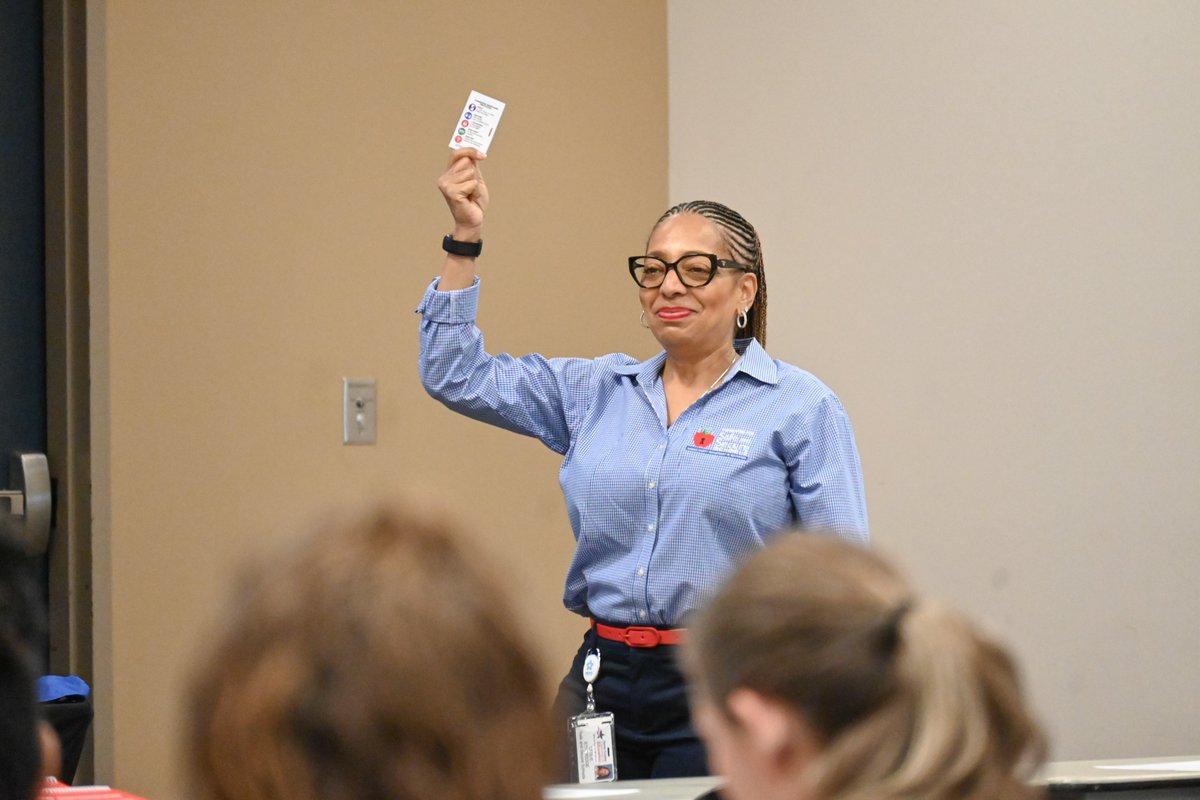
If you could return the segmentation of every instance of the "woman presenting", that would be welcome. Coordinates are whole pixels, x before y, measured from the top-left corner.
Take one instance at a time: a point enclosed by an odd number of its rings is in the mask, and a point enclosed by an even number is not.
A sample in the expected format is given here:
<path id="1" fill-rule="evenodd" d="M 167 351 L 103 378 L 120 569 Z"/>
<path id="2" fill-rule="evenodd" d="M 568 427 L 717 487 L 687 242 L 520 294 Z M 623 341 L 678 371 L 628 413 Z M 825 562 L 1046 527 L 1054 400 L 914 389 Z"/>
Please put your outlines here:
<path id="1" fill-rule="evenodd" d="M 626 779 L 706 774 L 704 750 L 690 723 L 684 681 L 674 662 L 687 617 L 737 564 L 783 529 L 797 526 L 867 542 L 867 520 L 860 464 L 850 424 L 836 395 L 812 375 L 765 352 L 766 290 L 760 243 L 755 229 L 737 213 L 717 203 L 700 201 L 674 206 L 655 223 L 643 255 L 630 257 L 628 268 L 639 290 L 642 321 L 663 348 L 646 362 L 618 353 L 592 359 L 488 354 L 474 322 L 480 283 L 475 274 L 489 194 L 478 165 L 484 155 L 465 148 L 454 153 L 438 184 L 455 221 L 442 273 L 428 288 L 421 303 L 420 373 L 426 391 L 452 409 L 479 420 L 537 438 L 564 457 L 559 476 L 577 546 L 565 581 L 564 606 L 593 620 L 555 704 L 565 718 L 582 712 L 587 694 L 581 671 L 588 653 L 599 653 L 601 665 L 593 685 L 597 711 L 615 713 L 618 775 Z"/>

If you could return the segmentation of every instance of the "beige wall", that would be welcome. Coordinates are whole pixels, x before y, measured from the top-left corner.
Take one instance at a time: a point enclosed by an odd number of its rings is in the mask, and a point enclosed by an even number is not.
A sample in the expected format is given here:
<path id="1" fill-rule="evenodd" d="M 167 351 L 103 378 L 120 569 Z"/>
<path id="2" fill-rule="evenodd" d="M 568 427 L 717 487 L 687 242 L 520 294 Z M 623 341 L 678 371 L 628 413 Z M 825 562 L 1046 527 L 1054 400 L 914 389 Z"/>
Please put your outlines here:
<path id="1" fill-rule="evenodd" d="M 636 251 L 666 200 L 665 4 L 635 0 L 597 4 L 179 2 L 89 3 L 89 115 L 95 487 L 97 779 L 156 799 L 182 796 L 173 757 L 181 721 L 177 702 L 201 632 L 227 588 L 230 569 L 250 550 L 336 505 L 405 496 L 448 507 L 480 536 L 506 568 L 556 681 L 576 644 L 581 622 L 561 608 L 561 585 L 572 543 L 557 483 L 558 458 L 538 443 L 458 418 L 424 395 L 416 377 L 416 303 L 440 263 L 440 237 L 450 226 L 434 180 L 450 153 L 445 144 L 468 91 L 475 87 L 509 103 L 486 169 L 492 193 L 485 257 L 482 321 L 492 350 L 585 356 L 612 350 L 651 353 L 622 257 Z M 374 448 L 341 445 L 341 377 L 377 378 L 379 442 Z"/>
<path id="2" fill-rule="evenodd" d="M 905 562 L 923 586 L 984 616 L 1017 648 L 1061 759 L 1172 754 L 1196 751 L 1200 625 L 1195 576 L 1200 554 L 1200 153 L 1200 5 L 1189 2 L 748 2 L 678 0 L 669 4 L 671 201 L 711 195 L 741 209 L 762 231 L 771 290 L 771 351 L 822 376 L 845 400 L 860 440 L 875 541 Z"/>

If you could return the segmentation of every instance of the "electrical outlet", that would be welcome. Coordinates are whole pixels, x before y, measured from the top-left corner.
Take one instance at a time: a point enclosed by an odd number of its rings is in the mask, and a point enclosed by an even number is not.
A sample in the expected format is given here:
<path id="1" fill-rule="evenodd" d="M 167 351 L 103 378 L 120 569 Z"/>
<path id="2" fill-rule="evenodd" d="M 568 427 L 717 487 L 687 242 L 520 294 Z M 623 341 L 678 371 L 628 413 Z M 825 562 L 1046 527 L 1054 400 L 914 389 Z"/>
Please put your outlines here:
<path id="1" fill-rule="evenodd" d="M 376 443 L 377 430 L 376 425 L 376 380 L 369 378 L 343 378 L 343 443 L 350 445 L 372 445 Z"/>

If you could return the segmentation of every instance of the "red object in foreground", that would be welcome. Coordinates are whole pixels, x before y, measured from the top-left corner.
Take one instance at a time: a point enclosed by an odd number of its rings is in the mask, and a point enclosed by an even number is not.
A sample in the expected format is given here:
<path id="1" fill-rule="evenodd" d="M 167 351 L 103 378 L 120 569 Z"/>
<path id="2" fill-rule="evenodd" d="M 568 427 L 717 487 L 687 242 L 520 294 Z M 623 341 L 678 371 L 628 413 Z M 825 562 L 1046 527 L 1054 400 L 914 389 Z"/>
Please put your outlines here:
<path id="1" fill-rule="evenodd" d="M 71 786 L 61 782 L 54 778 L 47 778 L 38 795 L 39 800 L 146 800 L 137 795 L 105 786 Z"/>

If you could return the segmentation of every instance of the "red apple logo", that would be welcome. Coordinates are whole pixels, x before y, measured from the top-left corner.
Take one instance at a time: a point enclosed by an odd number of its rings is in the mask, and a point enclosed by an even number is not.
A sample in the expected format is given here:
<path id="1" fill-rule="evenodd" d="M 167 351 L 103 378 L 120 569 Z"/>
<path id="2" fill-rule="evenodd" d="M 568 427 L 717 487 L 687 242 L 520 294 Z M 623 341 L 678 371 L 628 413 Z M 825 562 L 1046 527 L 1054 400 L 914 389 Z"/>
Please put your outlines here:
<path id="1" fill-rule="evenodd" d="M 694 434 L 693 439 L 695 445 L 703 448 L 709 446 L 714 440 L 713 434 L 707 429 L 702 429 Z"/>

